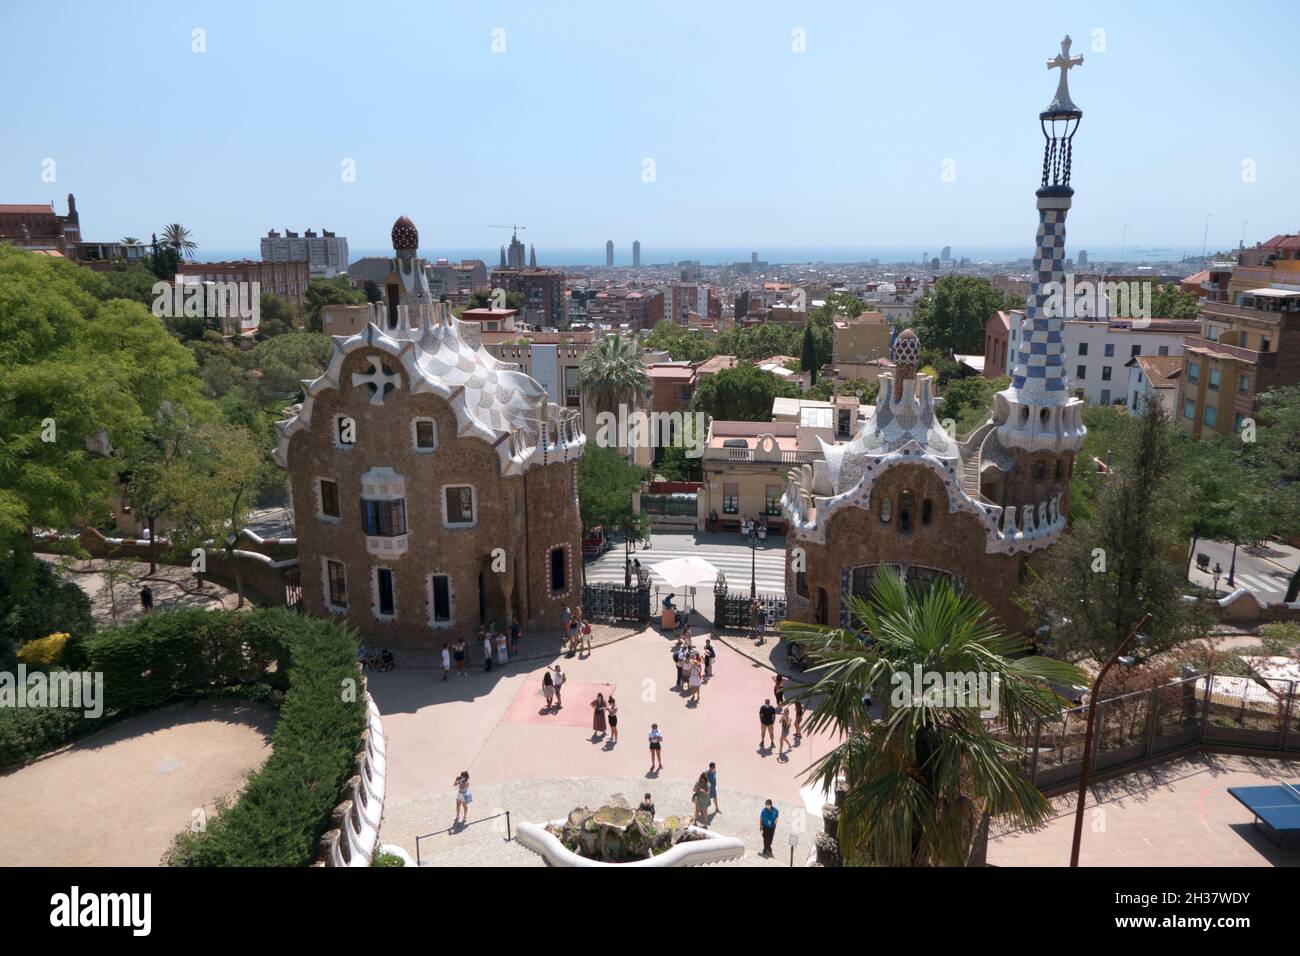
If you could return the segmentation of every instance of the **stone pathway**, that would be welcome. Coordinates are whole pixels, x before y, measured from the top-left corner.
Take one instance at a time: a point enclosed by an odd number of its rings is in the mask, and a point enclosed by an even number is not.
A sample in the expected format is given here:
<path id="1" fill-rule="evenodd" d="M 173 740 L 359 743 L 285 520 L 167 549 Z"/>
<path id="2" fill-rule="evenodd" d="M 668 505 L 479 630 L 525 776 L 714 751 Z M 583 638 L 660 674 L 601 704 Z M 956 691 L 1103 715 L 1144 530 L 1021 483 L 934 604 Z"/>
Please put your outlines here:
<path id="1" fill-rule="evenodd" d="M 106 626 L 130 621 L 144 613 L 140 603 L 141 587 L 147 583 L 153 592 L 155 610 L 189 608 L 235 608 L 238 598 L 232 591 L 211 582 L 206 582 L 201 589 L 196 587 L 193 575 L 188 566 L 158 564 L 156 572 L 149 574 L 148 563 L 129 560 L 94 559 L 71 561 L 48 555 L 38 555 L 44 561 L 62 569 L 66 578 L 78 585 L 91 600 L 93 617 L 97 625 Z"/>
<path id="2" fill-rule="evenodd" d="M 541 823 L 566 816 L 576 806 L 598 807 L 613 794 L 621 794 L 630 806 L 638 805 L 647 789 L 652 793 L 659 817 L 672 814 L 691 820 L 691 784 L 679 781 L 649 782 L 642 778 L 574 779 L 550 778 L 474 787 L 469 826 L 451 830 L 456 810 L 451 788 L 439 796 L 417 799 L 385 813 L 381 828 L 381 841 L 400 845 L 414 857 L 418 835 L 423 866 L 545 866 L 541 858 L 507 837 L 504 809 L 510 809 L 512 827 L 522 821 Z M 755 806 L 762 806 L 762 799 L 752 795 L 724 794 L 721 813 L 712 815 L 708 826 L 721 834 L 742 839 L 747 846 L 744 858 L 717 865 L 736 866 L 790 866 L 789 830 L 794 813 L 783 807 L 772 857 L 761 856 L 762 842 Z M 812 847 L 812 832 L 803 832 L 796 848 L 794 866 L 805 866 Z M 821 830 L 820 818 L 802 816 L 805 831 Z"/>

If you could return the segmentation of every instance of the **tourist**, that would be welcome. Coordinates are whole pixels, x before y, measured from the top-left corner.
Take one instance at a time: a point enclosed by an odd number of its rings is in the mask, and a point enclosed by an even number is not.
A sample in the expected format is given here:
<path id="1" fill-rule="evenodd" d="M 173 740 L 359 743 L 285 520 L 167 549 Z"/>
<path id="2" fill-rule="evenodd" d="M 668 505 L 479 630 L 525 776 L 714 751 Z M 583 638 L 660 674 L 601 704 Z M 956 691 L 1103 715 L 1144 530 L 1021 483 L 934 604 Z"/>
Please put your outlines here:
<path id="1" fill-rule="evenodd" d="M 718 800 L 716 763 L 710 761 L 707 776 L 709 787 L 709 794 L 713 804 L 714 813 L 721 813 Z"/>
<path id="2" fill-rule="evenodd" d="M 691 625 L 690 624 L 689 616 L 686 616 L 683 621 L 683 638 L 688 648 L 692 647 Z"/>
<path id="3" fill-rule="evenodd" d="M 466 659 L 467 655 L 466 650 L 466 645 L 463 639 L 458 639 L 453 646 L 453 656 L 456 663 L 457 672 L 462 676 L 466 674 L 465 667 Z"/>
<path id="4" fill-rule="evenodd" d="M 554 676 L 553 680 L 556 699 L 556 709 L 562 709 L 562 687 L 566 679 L 565 674 L 558 663 L 553 668 L 554 672 Z"/>
<path id="5" fill-rule="evenodd" d="M 522 629 L 518 621 L 512 621 L 510 628 L 510 646 L 509 651 L 511 656 L 518 656 L 519 650 L 519 644 L 522 637 Z"/>
<path id="6" fill-rule="evenodd" d="M 765 700 L 759 711 L 760 725 L 760 751 L 764 745 L 764 741 L 768 741 L 772 746 L 776 746 L 773 738 L 775 721 L 777 710 L 771 703 L 770 698 Z"/>
<path id="7" fill-rule="evenodd" d="M 592 650 L 592 629 L 589 621 L 584 620 L 581 627 L 582 643 L 589 655 Z"/>
<path id="8" fill-rule="evenodd" d="M 440 655 L 444 681 L 448 680 L 451 666 L 451 657 L 448 644 L 443 643 Z"/>
<path id="9" fill-rule="evenodd" d="M 390 650 L 385 647 L 380 656 L 380 671 L 388 671 L 393 668 L 395 661 L 394 656 Z"/>
<path id="10" fill-rule="evenodd" d="M 567 604 L 562 607 L 562 627 L 564 636 L 567 640 L 569 633 L 569 626 L 571 618 L 571 612 L 570 608 Z"/>
<path id="11" fill-rule="evenodd" d="M 552 709 L 556 689 L 551 672 L 548 668 L 544 673 L 542 690 L 546 701 L 546 708 L 548 711 Z"/>
<path id="12" fill-rule="evenodd" d="M 459 825 L 467 822 L 468 806 L 473 800 L 473 795 L 469 788 L 469 771 L 462 771 L 453 783 L 456 789 L 456 824 Z"/>
<path id="13" fill-rule="evenodd" d="M 692 794 L 693 812 L 692 823 L 698 825 L 707 824 L 707 815 L 711 800 L 709 792 L 709 783 L 707 773 L 701 773 L 693 788 Z"/>
<path id="14" fill-rule="evenodd" d="M 689 663 L 689 680 L 690 700 L 698 704 L 702 678 L 703 665 L 698 654 Z"/>
<path id="15" fill-rule="evenodd" d="M 608 699 L 607 704 L 607 709 L 610 732 L 610 742 L 616 744 L 618 740 L 618 720 L 617 707 L 615 699 L 612 694 Z"/>
<path id="16" fill-rule="evenodd" d="M 801 740 L 802 734 L 801 728 L 804 709 L 804 705 L 801 699 L 796 698 L 794 702 L 794 739 L 796 744 Z"/>
<path id="17" fill-rule="evenodd" d="M 636 810 L 640 811 L 644 811 L 650 814 L 652 820 L 655 815 L 655 805 L 653 802 L 651 793 L 647 792 L 644 796 L 643 800 Z"/>
<path id="18" fill-rule="evenodd" d="M 142 587 L 140 594 L 140 599 L 142 611 L 147 613 L 153 609 L 153 593 L 151 587 L 147 584 Z"/>
<path id="19" fill-rule="evenodd" d="M 600 737 L 604 737 L 606 733 L 606 711 L 607 705 L 603 693 L 598 693 L 596 699 L 591 702 L 593 710 L 593 739 Z"/>
<path id="20" fill-rule="evenodd" d="M 716 657 L 716 650 L 712 644 L 710 639 L 706 639 L 704 649 L 704 678 L 707 682 L 713 675 L 713 664 Z"/>
<path id="21" fill-rule="evenodd" d="M 760 814 L 760 827 L 763 839 L 763 856 L 772 856 L 772 843 L 775 833 L 779 812 L 774 806 L 772 800 L 767 799 L 764 808 Z"/>
<path id="22" fill-rule="evenodd" d="M 774 678 L 773 682 L 774 692 L 774 696 L 778 706 L 784 706 L 784 692 L 785 680 L 784 676 L 779 673 Z"/>
<path id="23" fill-rule="evenodd" d="M 496 643 L 497 659 L 498 664 L 503 667 L 508 663 L 507 636 L 505 631 L 499 631 L 496 636 L 495 643 Z"/>
<path id="24" fill-rule="evenodd" d="M 756 629 L 757 643 L 762 644 L 765 640 L 765 632 L 767 624 L 767 612 L 760 607 L 757 612 L 757 624 Z"/>
<path id="25" fill-rule="evenodd" d="M 684 652 L 682 644 L 679 640 L 674 646 L 672 653 L 676 669 L 676 680 L 673 689 L 675 690 L 681 687 L 684 681 L 683 664 L 683 656 Z"/>
<path id="26" fill-rule="evenodd" d="M 786 707 L 781 710 L 781 733 L 780 742 L 778 750 L 778 757 L 780 757 L 789 749 L 791 749 L 789 737 L 790 733 L 791 723 L 790 709 Z"/>
<path id="27" fill-rule="evenodd" d="M 651 762 L 650 773 L 654 772 L 657 766 L 659 770 L 663 770 L 662 757 L 662 745 L 664 738 L 658 727 L 657 723 L 653 723 L 648 736 Z"/>
<path id="28" fill-rule="evenodd" d="M 485 672 L 491 672 L 493 665 L 493 642 L 490 634 L 484 631 L 482 641 L 485 663 Z"/>

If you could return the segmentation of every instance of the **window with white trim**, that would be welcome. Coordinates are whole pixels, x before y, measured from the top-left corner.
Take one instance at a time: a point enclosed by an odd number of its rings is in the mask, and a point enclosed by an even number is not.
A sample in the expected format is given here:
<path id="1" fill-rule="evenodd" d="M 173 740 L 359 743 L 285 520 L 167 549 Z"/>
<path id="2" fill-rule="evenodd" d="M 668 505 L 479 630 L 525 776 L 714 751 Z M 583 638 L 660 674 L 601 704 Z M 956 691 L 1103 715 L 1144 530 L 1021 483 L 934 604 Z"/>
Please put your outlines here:
<path id="1" fill-rule="evenodd" d="M 417 418 L 412 421 L 412 443 L 415 451 L 426 453 L 436 450 L 437 444 L 437 437 L 436 422 L 430 418 Z"/>
<path id="2" fill-rule="evenodd" d="M 444 527 L 472 527 L 477 523 L 476 496 L 474 487 L 469 485 L 449 485 L 443 487 L 442 500 Z"/>
<path id="3" fill-rule="evenodd" d="M 331 559 L 324 559 L 324 567 L 323 571 L 327 605 L 332 609 L 346 611 L 348 602 L 345 565 L 341 562 Z"/>

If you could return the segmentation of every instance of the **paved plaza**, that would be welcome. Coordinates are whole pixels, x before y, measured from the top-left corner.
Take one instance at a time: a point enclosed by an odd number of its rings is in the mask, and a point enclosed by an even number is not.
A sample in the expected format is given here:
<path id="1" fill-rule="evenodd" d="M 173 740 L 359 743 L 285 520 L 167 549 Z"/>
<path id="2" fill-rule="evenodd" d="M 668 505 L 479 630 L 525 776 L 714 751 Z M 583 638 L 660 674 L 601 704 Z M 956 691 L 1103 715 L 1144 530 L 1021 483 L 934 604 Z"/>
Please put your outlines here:
<path id="1" fill-rule="evenodd" d="M 717 762 L 721 813 L 710 819 L 713 829 L 745 839 L 751 850 L 745 861 L 765 866 L 775 861 L 759 857 L 758 815 L 764 799 L 771 798 L 782 812 L 774 860 L 789 865 L 788 835 L 792 827 L 804 830 L 795 863 L 803 866 L 820 822 L 805 809 L 820 810 L 821 796 L 801 787 L 802 772 L 828 749 L 826 738 L 807 735 L 787 758 L 759 745 L 758 707 L 772 695 L 772 669 L 716 640 L 718 656 L 712 680 L 704 685 L 698 705 L 673 688 L 672 642 L 652 628 L 595 648 L 590 655 L 516 663 L 490 673 L 477 671 L 443 682 L 440 670 L 404 669 L 370 675 L 369 687 L 383 716 L 388 758 L 387 789 L 381 839 L 415 853 L 416 835 L 437 834 L 420 847 L 425 861 L 440 865 L 534 862 L 528 852 L 504 843 L 504 820 L 490 821 L 447 833 L 455 815 L 453 779 L 468 769 L 475 798 L 469 820 L 477 821 L 509 808 L 513 821 L 541 822 L 564 816 L 576 805 L 597 806 L 616 792 L 635 805 L 647 791 L 653 794 L 658 813 L 690 817 L 690 787 L 711 761 Z M 619 743 L 593 736 L 591 702 L 596 692 L 613 693 L 619 704 Z M 567 676 L 563 709 L 547 712 L 541 690 L 543 667 L 559 660 Z M 663 772 L 649 773 L 648 731 L 655 721 L 664 735 Z"/>
<path id="2" fill-rule="evenodd" d="M 1293 840 L 1280 849 L 1252 826 L 1253 815 L 1227 793 L 1228 788 L 1291 781 L 1300 777 L 1295 762 L 1219 754 L 1203 754 L 1171 761 L 1095 784 L 1090 789 L 1080 853 L 1080 865 L 1109 867 L 1300 866 L 1300 849 Z M 1070 856 L 1077 795 L 1070 793 L 1052 799 L 1053 817 L 1048 823 L 1034 831 L 1000 832 L 995 825 L 987 859 L 998 866 L 1068 866 Z"/>
<path id="3" fill-rule="evenodd" d="M 1223 541 L 1201 541 L 1196 544 L 1195 553 L 1209 555 L 1210 572 L 1202 571 L 1198 568 L 1194 558 L 1188 578 L 1194 583 L 1210 588 L 1214 587 L 1213 569 L 1217 563 L 1222 570 L 1217 584 L 1221 595 L 1237 588 L 1246 588 L 1260 601 L 1275 603 L 1283 601 L 1290 579 L 1300 564 L 1300 549 L 1270 541 L 1260 546 L 1239 546 L 1236 550 L 1235 572 L 1231 589 L 1226 581 L 1233 564 L 1233 543 Z"/>
<path id="4" fill-rule="evenodd" d="M 157 866 L 177 834 L 189 827 L 198 808 L 211 817 L 217 801 L 239 792 L 248 774 L 261 766 L 270 755 L 275 713 L 265 707 L 222 703 L 170 706 L 121 722 L 28 765 L 0 773 L 0 802 L 8 825 L 0 826 L 0 861 L 9 866 Z"/>

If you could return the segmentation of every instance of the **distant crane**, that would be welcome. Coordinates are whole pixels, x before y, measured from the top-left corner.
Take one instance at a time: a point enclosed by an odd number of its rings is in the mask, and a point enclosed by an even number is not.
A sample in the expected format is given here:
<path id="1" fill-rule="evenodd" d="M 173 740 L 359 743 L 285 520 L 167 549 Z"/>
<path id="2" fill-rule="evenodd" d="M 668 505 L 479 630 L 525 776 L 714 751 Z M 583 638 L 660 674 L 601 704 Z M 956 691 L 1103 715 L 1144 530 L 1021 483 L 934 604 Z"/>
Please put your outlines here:
<path id="1" fill-rule="evenodd" d="M 504 225 L 490 224 L 489 228 L 511 229 L 515 234 L 519 230 L 526 230 L 528 227 L 515 224 Z"/>

